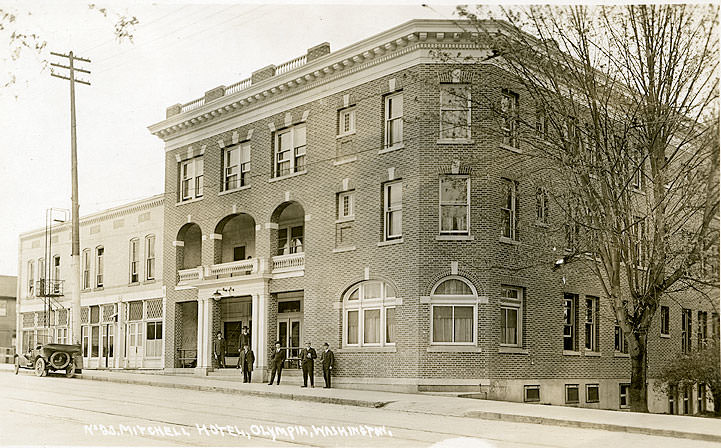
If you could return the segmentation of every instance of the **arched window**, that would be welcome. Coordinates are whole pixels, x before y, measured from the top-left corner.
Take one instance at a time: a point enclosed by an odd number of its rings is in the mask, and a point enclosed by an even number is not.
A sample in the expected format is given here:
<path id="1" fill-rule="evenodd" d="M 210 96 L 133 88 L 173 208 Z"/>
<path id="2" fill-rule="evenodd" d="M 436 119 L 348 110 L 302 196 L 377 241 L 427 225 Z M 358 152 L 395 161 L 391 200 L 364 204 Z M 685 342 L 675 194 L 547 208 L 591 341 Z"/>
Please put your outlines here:
<path id="1" fill-rule="evenodd" d="M 356 284 L 347 290 L 343 298 L 343 345 L 351 347 L 395 345 L 396 337 L 396 306 L 401 303 L 396 291 L 391 284 L 376 280 L 368 280 Z"/>
<path id="2" fill-rule="evenodd" d="M 477 310 L 478 296 L 475 288 L 467 279 L 456 276 L 444 278 L 433 287 L 431 294 L 431 344 L 450 345 L 460 344 L 467 345 L 476 344 Z"/>

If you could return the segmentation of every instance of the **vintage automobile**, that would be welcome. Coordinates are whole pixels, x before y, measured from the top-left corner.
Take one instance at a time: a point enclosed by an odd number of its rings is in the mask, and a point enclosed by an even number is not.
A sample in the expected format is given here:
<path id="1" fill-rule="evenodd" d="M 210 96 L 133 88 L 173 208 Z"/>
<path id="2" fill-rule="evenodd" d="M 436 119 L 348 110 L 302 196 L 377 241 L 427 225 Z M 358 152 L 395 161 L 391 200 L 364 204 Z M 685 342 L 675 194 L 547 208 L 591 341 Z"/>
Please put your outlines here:
<path id="1" fill-rule="evenodd" d="M 15 360 L 14 371 L 17 375 L 20 368 L 30 369 L 34 370 L 37 376 L 46 376 L 49 371 L 64 370 L 66 377 L 70 378 L 76 373 L 81 373 L 82 369 L 82 359 L 81 346 L 78 344 L 47 344 L 43 345 L 38 345 L 35 349 L 23 354 L 16 354 L 14 358 Z"/>

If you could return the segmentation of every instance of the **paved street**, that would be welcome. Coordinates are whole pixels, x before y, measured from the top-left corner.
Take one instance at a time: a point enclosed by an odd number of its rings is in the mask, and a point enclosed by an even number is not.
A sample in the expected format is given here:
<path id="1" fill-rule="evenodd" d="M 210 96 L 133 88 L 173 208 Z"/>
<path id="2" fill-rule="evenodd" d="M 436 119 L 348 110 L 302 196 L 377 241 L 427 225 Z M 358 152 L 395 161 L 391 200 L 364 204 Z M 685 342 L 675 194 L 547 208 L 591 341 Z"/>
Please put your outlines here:
<path id="1" fill-rule="evenodd" d="M 711 443 L 606 431 L 492 421 L 471 418 L 438 416 L 398 411 L 295 401 L 156 387 L 91 381 L 53 376 L 42 378 L 26 375 L 16 376 L 2 372 L 0 376 L 0 443 L 4 445 L 191 446 L 430 446 L 435 443 L 455 447 L 582 447 L 590 446 L 637 447 L 718 446 Z"/>

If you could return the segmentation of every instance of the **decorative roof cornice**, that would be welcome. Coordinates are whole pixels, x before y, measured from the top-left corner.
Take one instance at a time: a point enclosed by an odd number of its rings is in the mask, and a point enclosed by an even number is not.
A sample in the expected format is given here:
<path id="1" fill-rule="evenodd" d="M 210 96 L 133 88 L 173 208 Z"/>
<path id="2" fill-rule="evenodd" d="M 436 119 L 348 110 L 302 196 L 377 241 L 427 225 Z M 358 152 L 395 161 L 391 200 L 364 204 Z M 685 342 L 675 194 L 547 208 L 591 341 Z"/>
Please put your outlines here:
<path id="1" fill-rule="evenodd" d="M 91 225 L 125 216 L 146 210 L 162 206 L 164 201 L 164 194 L 160 194 L 151 197 L 105 210 L 93 213 L 80 218 L 80 226 L 86 226 Z M 44 235 L 45 229 L 41 228 L 19 234 L 20 239 L 26 239 Z M 59 225 L 53 226 L 53 232 L 60 232 L 71 229 L 71 223 L 67 222 Z"/>
<path id="2" fill-rule="evenodd" d="M 177 105 L 179 113 L 148 127 L 151 133 L 166 141 L 189 132 L 198 127 L 205 127 L 228 118 L 240 115 L 271 103 L 328 83 L 419 49 L 477 49 L 477 33 L 463 30 L 463 22 L 447 20 L 413 20 L 347 47 L 305 63 L 299 57 L 277 68 L 289 66 L 293 68 L 265 79 L 255 85 L 247 79 L 225 89 L 225 94 L 219 97 L 207 96 L 183 105 Z M 208 92 L 219 92 L 218 88 Z"/>

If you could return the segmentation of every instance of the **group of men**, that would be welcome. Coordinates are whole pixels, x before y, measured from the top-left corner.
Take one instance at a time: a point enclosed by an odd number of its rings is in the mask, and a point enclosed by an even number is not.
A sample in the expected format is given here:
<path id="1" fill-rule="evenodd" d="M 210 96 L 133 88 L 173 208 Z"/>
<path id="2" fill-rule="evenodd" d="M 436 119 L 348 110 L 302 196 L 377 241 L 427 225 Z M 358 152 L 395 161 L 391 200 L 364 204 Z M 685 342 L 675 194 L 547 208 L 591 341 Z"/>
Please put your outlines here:
<path id="1" fill-rule="evenodd" d="M 239 356 L 236 368 L 243 370 L 244 383 L 250 383 L 255 360 L 255 356 L 250 347 L 250 336 L 247 326 L 244 326 L 240 338 Z M 300 351 L 300 361 L 303 374 L 303 387 L 308 387 L 308 380 L 310 377 L 310 386 L 314 388 L 314 360 L 318 358 L 316 351 L 308 341 L 305 348 Z M 268 385 L 272 385 L 277 375 L 276 385 L 280 385 L 281 375 L 286 359 L 286 350 L 281 349 L 281 343 L 277 340 L 270 364 L 271 373 Z M 335 361 L 333 352 L 331 351 L 328 343 L 324 343 L 320 359 L 326 388 L 331 388 L 331 372 Z M 218 330 L 213 346 L 213 353 L 219 368 L 225 368 L 226 341 Z"/>

